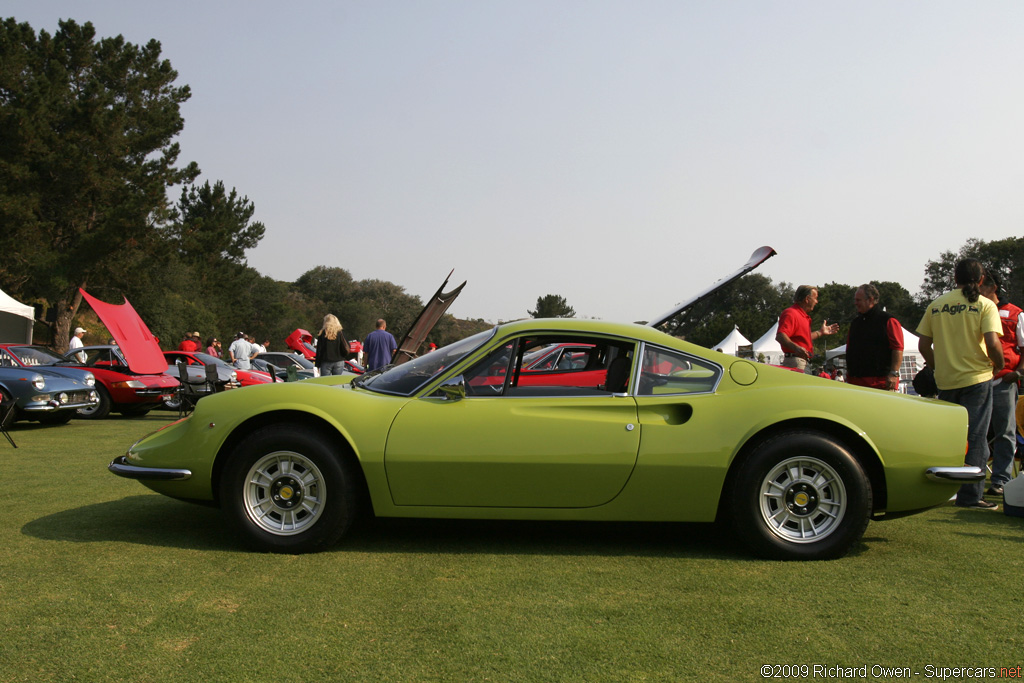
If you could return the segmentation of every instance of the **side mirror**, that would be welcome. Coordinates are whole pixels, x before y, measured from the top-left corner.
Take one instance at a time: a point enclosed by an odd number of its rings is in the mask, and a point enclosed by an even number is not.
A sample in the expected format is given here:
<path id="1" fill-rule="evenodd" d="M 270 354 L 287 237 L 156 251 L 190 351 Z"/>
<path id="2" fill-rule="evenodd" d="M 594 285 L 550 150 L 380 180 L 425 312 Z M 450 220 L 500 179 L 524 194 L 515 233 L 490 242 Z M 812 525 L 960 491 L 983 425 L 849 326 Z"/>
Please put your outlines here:
<path id="1" fill-rule="evenodd" d="M 460 400 L 466 397 L 466 390 L 463 375 L 459 375 L 446 381 L 438 387 L 438 392 L 447 400 L 455 401 Z"/>

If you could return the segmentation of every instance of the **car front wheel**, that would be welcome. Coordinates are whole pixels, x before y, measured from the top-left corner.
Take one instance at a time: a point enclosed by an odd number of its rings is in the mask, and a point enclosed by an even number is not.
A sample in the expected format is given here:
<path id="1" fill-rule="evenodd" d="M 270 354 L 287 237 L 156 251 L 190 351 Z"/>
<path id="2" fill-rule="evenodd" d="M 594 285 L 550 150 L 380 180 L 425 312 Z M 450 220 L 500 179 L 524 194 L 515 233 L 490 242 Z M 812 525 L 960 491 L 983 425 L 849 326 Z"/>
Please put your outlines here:
<path id="1" fill-rule="evenodd" d="M 822 560 L 842 557 L 861 538 L 868 523 L 872 504 L 872 494 L 869 480 L 857 459 L 839 442 L 826 435 L 810 431 L 790 431 L 761 442 L 740 466 L 731 495 L 730 511 L 735 532 L 758 554 L 774 559 L 795 560 Z"/>
<path id="2" fill-rule="evenodd" d="M 95 387 L 99 402 L 91 406 L 77 409 L 77 417 L 89 419 L 100 419 L 106 417 L 110 412 L 112 405 L 112 401 L 110 396 L 106 389 L 97 382 Z"/>
<path id="3" fill-rule="evenodd" d="M 356 471 L 347 459 L 333 451 L 330 442 L 319 432 L 283 424 L 264 427 L 247 436 L 234 450 L 225 466 L 220 486 L 222 507 L 248 544 L 259 550 L 284 553 L 303 553 L 321 550 L 337 542 L 351 527 L 357 508 Z"/>

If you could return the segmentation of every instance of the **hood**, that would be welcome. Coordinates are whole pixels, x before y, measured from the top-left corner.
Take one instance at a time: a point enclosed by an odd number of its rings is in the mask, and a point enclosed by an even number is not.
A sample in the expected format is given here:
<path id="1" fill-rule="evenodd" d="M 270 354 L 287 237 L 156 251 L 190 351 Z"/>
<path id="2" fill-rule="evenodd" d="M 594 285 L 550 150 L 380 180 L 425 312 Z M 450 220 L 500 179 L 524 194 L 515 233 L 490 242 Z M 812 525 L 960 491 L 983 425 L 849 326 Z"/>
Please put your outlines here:
<path id="1" fill-rule="evenodd" d="M 156 339 L 125 297 L 124 304 L 118 305 L 105 303 L 89 295 L 84 289 L 79 289 L 83 296 L 112 335 L 132 372 L 140 374 L 163 374 L 168 366 Z"/>
<path id="2" fill-rule="evenodd" d="M 301 353 L 304 357 L 311 360 L 315 358 L 315 350 L 312 345 L 313 337 L 309 332 L 303 329 L 296 329 L 286 338 L 285 342 L 288 348 Z"/>
<path id="3" fill-rule="evenodd" d="M 416 357 L 420 347 L 438 321 L 458 296 L 466 285 L 465 281 L 454 289 L 448 292 L 443 291 L 454 269 L 453 269 L 435 293 L 428 301 L 399 343 L 392 361 L 396 365 Z"/>
<path id="4" fill-rule="evenodd" d="M 778 253 L 768 245 L 755 250 L 744 265 L 733 273 L 715 283 L 695 296 L 678 304 L 668 311 L 650 320 L 647 325 L 656 328 L 666 323 L 681 313 L 707 298 L 716 291 L 756 268 L 769 258 Z"/>

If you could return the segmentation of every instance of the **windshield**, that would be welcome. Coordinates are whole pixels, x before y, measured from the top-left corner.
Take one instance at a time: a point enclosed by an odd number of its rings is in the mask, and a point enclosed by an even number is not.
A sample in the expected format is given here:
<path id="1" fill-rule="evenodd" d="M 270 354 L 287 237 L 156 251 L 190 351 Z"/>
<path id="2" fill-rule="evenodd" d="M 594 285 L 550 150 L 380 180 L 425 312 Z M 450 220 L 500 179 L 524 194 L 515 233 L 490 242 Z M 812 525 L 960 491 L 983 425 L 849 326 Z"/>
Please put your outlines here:
<path id="1" fill-rule="evenodd" d="M 192 355 L 203 364 L 213 364 L 219 366 L 229 366 L 226 362 L 214 356 L 200 352 L 194 352 Z"/>
<path id="2" fill-rule="evenodd" d="M 308 370 L 313 370 L 314 364 L 303 356 L 298 354 L 289 354 L 282 358 L 275 356 L 273 360 L 269 361 L 278 364 L 288 364 L 297 365 Z"/>
<path id="3" fill-rule="evenodd" d="M 410 395 L 431 380 L 478 348 L 494 335 L 497 328 L 492 328 L 421 356 L 400 365 L 393 367 L 378 375 L 371 375 L 360 381 L 358 385 L 377 392 L 402 395 Z"/>
<path id="4" fill-rule="evenodd" d="M 58 355 L 43 347 L 33 346 L 14 346 L 7 348 L 9 352 L 16 357 L 25 365 L 50 365 L 56 363 L 65 361 L 65 359 Z"/>

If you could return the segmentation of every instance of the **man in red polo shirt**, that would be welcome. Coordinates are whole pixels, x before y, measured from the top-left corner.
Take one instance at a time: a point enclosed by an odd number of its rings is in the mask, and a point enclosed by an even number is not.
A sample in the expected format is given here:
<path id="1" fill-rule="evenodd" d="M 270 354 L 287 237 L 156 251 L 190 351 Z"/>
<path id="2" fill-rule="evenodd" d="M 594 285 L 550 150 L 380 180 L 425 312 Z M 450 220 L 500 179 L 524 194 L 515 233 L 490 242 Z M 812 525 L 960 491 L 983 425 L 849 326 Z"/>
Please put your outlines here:
<path id="1" fill-rule="evenodd" d="M 995 373 L 992 383 L 992 396 L 993 402 L 990 433 L 994 435 L 992 442 L 992 472 L 988 494 L 993 495 L 1003 495 L 1003 485 L 1013 478 L 1012 467 L 1016 446 L 1016 408 L 1018 397 L 1018 384 L 1024 372 L 1024 359 L 1020 352 L 1020 345 L 1024 335 L 1024 319 L 1021 308 L 1000 297 L 1001 287 L 999 279 L 989 270 L 980 289 L 981 295 L 996 303 L 1004 335 L 1000 338 L 1004 359 L 1004 368 Z"/>
<path id="2" fill-rule="evenodd" d="M 825 320 L 819 330 L 811 331 L 811 313 L 818 301 L 818 292 L 816 287 L 801 284 L 796 290 L 793 305 L 783 311 L 779 318 L 779 325 L 776 337 L 785 354 L 782 366 L 804 372 L 813 353 L 813 341 L 818 338 L 836 333 L 839 328 L 838 324 L 828 325 Z"/>

